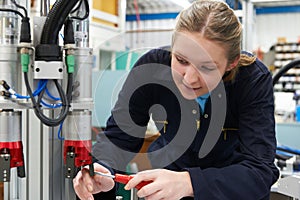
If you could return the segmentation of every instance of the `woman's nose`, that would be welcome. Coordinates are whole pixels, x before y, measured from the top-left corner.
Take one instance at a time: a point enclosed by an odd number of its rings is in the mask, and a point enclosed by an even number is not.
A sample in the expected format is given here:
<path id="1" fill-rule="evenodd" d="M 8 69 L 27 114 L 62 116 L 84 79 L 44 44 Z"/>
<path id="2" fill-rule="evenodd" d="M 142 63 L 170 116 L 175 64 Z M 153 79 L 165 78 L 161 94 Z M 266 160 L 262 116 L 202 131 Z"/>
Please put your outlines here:
<path id="1" fill-rule="evenodd" d="M 185 73 L 183 77 L 184 80 L 187 84 L 192 85 L 198 82 L 199 80 L 199 73 L 195 67 L 191 66 L 189 66 L 188 68 L 187 66 Z"/>

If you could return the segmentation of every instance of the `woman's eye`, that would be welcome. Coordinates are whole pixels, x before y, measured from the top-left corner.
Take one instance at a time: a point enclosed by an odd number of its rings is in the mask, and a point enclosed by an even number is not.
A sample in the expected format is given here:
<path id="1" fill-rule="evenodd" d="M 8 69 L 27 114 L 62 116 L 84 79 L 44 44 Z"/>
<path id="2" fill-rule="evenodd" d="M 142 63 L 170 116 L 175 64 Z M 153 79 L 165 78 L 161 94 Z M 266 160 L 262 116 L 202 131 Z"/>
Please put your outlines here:
<path id="1" fill-rule="evenodd" d="M 179 57 L 176 57 L 177 61 L 181 64 L 184 65 L 188 65 L 189 63 L 189 62 Z"/>
<path id="2" fill-rule="evenodd" d="M 200 70 L 205 71 L 213 71 L 217 68 L 212 67 L 202 66 L 201 65 Z"/>

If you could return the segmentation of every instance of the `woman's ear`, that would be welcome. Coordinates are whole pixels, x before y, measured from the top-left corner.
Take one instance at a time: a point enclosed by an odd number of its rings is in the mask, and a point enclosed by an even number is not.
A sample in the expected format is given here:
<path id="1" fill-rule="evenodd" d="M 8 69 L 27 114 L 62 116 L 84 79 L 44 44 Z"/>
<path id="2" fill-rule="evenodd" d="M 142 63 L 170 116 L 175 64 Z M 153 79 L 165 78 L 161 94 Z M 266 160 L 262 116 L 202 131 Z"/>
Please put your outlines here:
<path id="1" fill-rule="evenodd" d="M 240 59 L 240 56 L 237 56 L 233 62 L 227 66 L 226 71 L 230 71 L 236 67 L 237 66 Z"/>

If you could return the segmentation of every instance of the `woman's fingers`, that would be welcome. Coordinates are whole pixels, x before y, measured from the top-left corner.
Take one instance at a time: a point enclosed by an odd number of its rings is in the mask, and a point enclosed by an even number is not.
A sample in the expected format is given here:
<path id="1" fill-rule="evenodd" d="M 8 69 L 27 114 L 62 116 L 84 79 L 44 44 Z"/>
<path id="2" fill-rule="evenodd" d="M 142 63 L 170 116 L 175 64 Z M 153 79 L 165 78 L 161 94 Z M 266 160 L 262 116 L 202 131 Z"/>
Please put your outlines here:
<path id="1" fill-rule="evenodd" d="M 82 177 L 82 173 L 81 170 L 73 180 L 73 183 L 74 189 L 78 197 L 83 200 L 92 200 L 93 198 L 92 194 L 88 191 L 87 187 L 86 187 Z"/>

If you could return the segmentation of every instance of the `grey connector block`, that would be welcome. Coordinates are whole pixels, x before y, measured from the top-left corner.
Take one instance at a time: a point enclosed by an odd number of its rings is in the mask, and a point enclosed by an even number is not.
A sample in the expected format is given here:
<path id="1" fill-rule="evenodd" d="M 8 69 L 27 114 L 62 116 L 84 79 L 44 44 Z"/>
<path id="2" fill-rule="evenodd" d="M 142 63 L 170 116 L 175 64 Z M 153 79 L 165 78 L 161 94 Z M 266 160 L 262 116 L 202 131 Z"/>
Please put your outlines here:
<path id="1" fill-rule="evenodd" d="M 64 67 L 63 62 L 59 61 L 52 61 L 48 62 L 44 61 L 36 61 L 34 67 L 34 79 L 63 79 L 63 74 L 64 70 L 63 69 Z"/>

